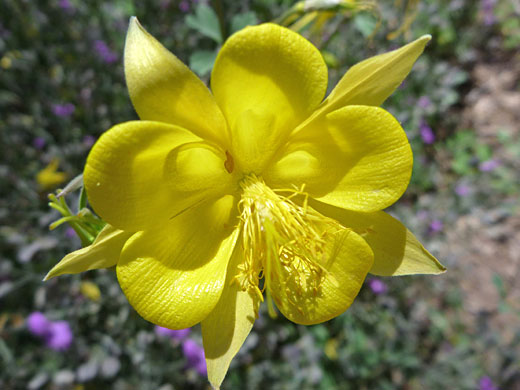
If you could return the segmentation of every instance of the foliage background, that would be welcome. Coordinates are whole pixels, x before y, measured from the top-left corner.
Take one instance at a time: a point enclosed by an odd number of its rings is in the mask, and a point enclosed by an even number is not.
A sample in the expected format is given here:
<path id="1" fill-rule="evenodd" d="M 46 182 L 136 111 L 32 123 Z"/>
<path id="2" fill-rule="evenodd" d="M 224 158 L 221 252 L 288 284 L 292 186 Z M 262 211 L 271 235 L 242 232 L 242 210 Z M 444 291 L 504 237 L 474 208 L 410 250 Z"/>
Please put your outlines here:
<path id="1" fill-rule="evenodd" d="M 367 282 L 351 309 L 331 322 L 309 327 L 295 325 L 282 318 L 271 320 L 264 312 L 232 366 L 223 388 L 274 389 L 520 389 L 520 316 L 519 312 L 520 222 L 518 207 L 520 192 L 519 78 L 520 6 L 518 1 L 483 0 L 377 1 L 377 12 L 361 9 L 361 2 L 346 1 L 352 9 L 319 14 L 323 26 L 299 24 L 298 29 L 321 49 L 330 67 L 330 86 L 334 85 L 349 66 L 371 55 L 392 49 L 427 32 L 435 37 L 401 88 L 383 105 L 401 121 L 414 148 L 415 162 L 412 182 L 405 196 L 390 211 L 402 220 L 450 270 L 442 276 L 382 279 L 388 290 L 377 294 Z M 47 206 L 47 193 L 56 189 L 36 177 L 54 158 L 70 180 L 80 172 L 93 141 L 111 125 L 136 118 L 124 85 L 122 56 L 128 17 L 135 14 L 149 31 L 207 81 L 214 54 L 224 36 L 246 24 L 280 19 L 295 3 L 285 0 L 218 1 L 213 14 L 202 2 L 159 0 L 152 1 L 2 0 L 0 10 L 0 389 L 206 389 L 206 380 L 188 367 L 178 342 L 161 337 L 128 304 L 109 269 L 40 282 L 44 275 L 63 255 L 81 244 L 64 226 L 50 232 L 47 226 L 59 216 Z M 66 351 L 51 350 L 28 332 L 25 319 L 33 311 L 42 311 L 49 319 L 69 321 L 75 338 Z M 190 336 L 200 343 L 200 331 L 194 328 Z M 85 285 L 101 291 L 99 300 Z"/>

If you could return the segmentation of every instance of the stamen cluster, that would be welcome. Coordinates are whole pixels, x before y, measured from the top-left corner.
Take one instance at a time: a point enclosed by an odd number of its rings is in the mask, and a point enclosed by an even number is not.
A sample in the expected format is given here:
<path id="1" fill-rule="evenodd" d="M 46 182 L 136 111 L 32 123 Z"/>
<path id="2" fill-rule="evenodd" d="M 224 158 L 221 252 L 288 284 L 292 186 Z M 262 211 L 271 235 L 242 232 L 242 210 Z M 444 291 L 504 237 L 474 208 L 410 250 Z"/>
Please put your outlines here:
<path id="1" fill-rule="evenodd" d="M 270 316 L 276 316 L 270 293 L 274 287 L 283 293 L 272 297 L 278 306 L 282 304 L 280 295 L 296 308 L 303 304 L 300 298 L 318 295 L 321 282 L 325 275 L 330 275 L 327 270 L 333 258 L 326 250 L 326 244 L 334 234 L 345 229 L 337 222 L 318 213 L 307 205 L 307 195 L 303 189 L 293 189 L 273 190 L 254 174 L 245 177 L 240 184 L 243 191 L 239 204 L 242 235 L 243 260 L 239 266 L 239 271 L 233 282 L 240 284 L 242 291 L 249 291 L 263 302 L 263 292 L 266 291 Z M 259 285 L 261 279 L 265 279 L 261 289 Z"/>

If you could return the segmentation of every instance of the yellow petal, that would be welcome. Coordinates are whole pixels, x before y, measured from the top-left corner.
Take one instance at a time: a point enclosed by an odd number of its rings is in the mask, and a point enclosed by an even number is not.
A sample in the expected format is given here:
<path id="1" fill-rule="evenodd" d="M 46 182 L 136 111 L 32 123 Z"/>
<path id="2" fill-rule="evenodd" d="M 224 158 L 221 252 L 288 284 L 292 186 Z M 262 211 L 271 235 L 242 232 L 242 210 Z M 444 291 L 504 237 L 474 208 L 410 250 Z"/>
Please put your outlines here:
<path id="1" fill-rule="evenodd" d="M 194 142 L 181 145 L 171 151 L 166 158 L 165 165 L 165 179 L 177 195 L 177 198 L 186 198 L 190 196 L 205 197 L 215 193 L 223 193 L 229 187 L 233 185 L 233 176 L 229 174 L 226 169 L 226 155 L 209 144 L 202 142 Z"/>
<path id="2" fill-rule="evenodd" d="M 278 148 L 280 140 L 280 133 L 273 131 L 277 126 L 277 118 L 271 113 L 260 113 L 256 110 L 249 109 L 244 111 L 238 116 L 233 133 L 232 148 L 233 157 L 238 170 L 242 172 L 253 173 L 260 175 L 263 170 L 272 158 Z"/>
<path id="3" fill-rule="evenodd" d="M 108 268 L 116 265 L 119 259 L 120 253 L 125 243 L 133 233 L 119 230 L 107 224 L 99 234 L 92 244 L 86 247 L 73 252 L 64 257 L 60 262 L 53 267 L 45 277 L 44 281 L 63 274 L 73 274 L 82 272 L 93 269 L 104 268 Z"/>
<path id="4" fill-rule="evenodd" d="M 272 130 L 283 136 L 309 115 L 323 99 L 327 86 L 327 69 L 319 51 L 308 41 L 298 34 L 285 28 L 272 24 L 264 24 L 259 26 L 247 27 L 231 36 L 225 43 L 219 53 L 212 72 L 211 85 L 215 98 L 224 115 L 233 134 L 242 131 L 255 131 L 255 124 L 244 130 L 237 126 L 240 115 L 247 110 L 253 110 L 259 114 L 269 113 L 277 120 Z"/>
<path id="5" fill-rule="evenodd" d="M 343 225 L 353 229 L 364 238 L 374 252 L 374 263 L 369 273 L 382 276 L 393 276 L 417 274 L 441 274 L 447 269 L 433 256 L 428 252 L 411 232 L 400 222 L 383 211 L 371 213 L 363 213 L 350 211 L 317 202 L 311 201 L 311 206 L 326 216 L 336 219 Z"/>
<path id="6" fill-rule="evenodd" d="M 216 149 L 197 152 L 198 148 L 178 149 L 182 145 L 201 142 L 199 138 L 182 128 L 157 122 L 134 121 L 118 125 L 103 134 L 89 154 L 84 174 L 84 180 L 89 200 L 95 210 L 105 221 L 123 230 L 134 231 L 146 230 L 164 223 L 180 212 L 213 194 L 223 195 L 223 186 L 230 184 L 230 176 L 224 168 L 225 154 L 221 153 L 220 159 L 215 155 Z M 186 184 L 183 189 L 170 185 L 175 181 Z M 191 190 L 185 186 L 191 184 L 200 184 Z M 205 179 L 207 186 L 203 187 Z"/>
<path id="7" fill-rule="evenodd" d="M 226 136 L 226 126 L 225 121 L 209 90 L 195 74 L 145 30 L 139 23 L 136 18 L 131 17 L 125 45 L 124 66 L 127 85 L 132 102 L 141 119 L 165 122 L 183 127 L 204 138 L 222 142 Z"/>
<path id="8" fill-rule="evenodd" d="M 354 231 L 346 229 L 329 235 L 326 245 L 326 258 L 314 258 L 326 271 L 319 279 L 307 264 L 297 258 L 291 260 L 301 262 L 294 267 L 299 268 L 300 272 L 287 272 L 287 268 L 280 266 L 271 274 L 270 281 L 267 287 L 280 311 L 290 320 L 296 323 L 307 325 L 321 323 L 342 314 L 349 307 L 356 297 L 373 262 L 373 253 L 367 243 Z"/>
<path id="9" fill-rule="evenodd" d="M 422 53 L 431 36 L 426 34 L 418 39 L 396 50 L 369 58 L 353 66 L 342 78 L 323 103 L 318 111 L 328 113 L 347 105 L 368 105 L 379 106 L 388 98 L 407 76 L 416 60 Z"/>
<path id="10" fill-rule="evenodd" d="M 226 276 L 226 269 L 238 235 L 238 230 L 233 227 L 236 205 L 232 196 L 227 195 L 217 201 L 207 202 L 178 216 L 160 228 L 137 233 L 126 243 L 117 266 L 117 277 L 123 291 L 131 304 L 142 317 L 155 324 L 171 329 L 183 329 L 194 325 L 204 319 L 213 309 L 220 299 Z"/>
<path id="11" fill-rule="evenodd" d="M 209 381 L 214 388 L 218 389 L 225 377 L 231 361 L 241 347 L 253 326 L 258 308 L 258 300 L 246 291 L 242 291 L 236 283 L 232 283 L 237 271 L 237 266 L 242 259 L 243 251 L 237 247 L 229 264 L 227 276 L 222 295 L 217 305 L 207 318 L 202 321 L 201 326 Z"/>
<path id="12" fill-rule="evenodd" d="M 266 171 L 264 177 L 268 185 L 273 188 L 285 188 L 289 185 L 305 186 L 305 190 L 312 197 L 330 204 L 352 210 L 368 212 L 377 211 L 387 207 L 393 203 L 403 194 L 410 180 L 413 162 L 412 152 L 405 133 L 395 118 L 382 108 L 368 106 L 347 106 L 330 114 L 294 135 L 278 161 Z"/>

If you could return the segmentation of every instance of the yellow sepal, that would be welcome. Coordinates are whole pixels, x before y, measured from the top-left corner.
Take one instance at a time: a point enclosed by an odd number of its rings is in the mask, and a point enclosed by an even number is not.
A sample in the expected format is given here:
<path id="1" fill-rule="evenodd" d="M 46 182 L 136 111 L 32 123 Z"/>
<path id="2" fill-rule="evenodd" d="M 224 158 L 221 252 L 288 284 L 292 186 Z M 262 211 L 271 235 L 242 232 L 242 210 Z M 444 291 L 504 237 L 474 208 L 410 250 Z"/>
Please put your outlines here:
<path id="1" fill-rule="evenodd" d="M 355 65 L 349 69 L 319 108 L 319 112 L 328 113 L 347 105 L 365 105 L 380 106 L 395 90 L 403 81 L 411 70 L 414 63 L 424 50 L 425 46 L 431 39 L 431 35 L 424 35 L 418 39 L 396 50 L 369 58 Z"/>
<path id="2" fill-rule="evenodd" d="M 218 389 L 225 377 L 231 361 L 241 347 L 252 328 L 258 311 L 259 301 L 257 297 L 250 292 L 242 290 L 238 284 L 233 282 L 237 271 L 237 267 L 243 260 L 243 250 L 238 244 L 228 266 L 228 272 L 223 293 L 217 305 L 207 318 L 202 321 L 201 326 L 209 381 L 214 388 Z"/>
<path id="3" fill-rule="evenodd" d="M 193 72 L 143 28 L 135 17 L 131 17 L 126 39 L 124 57 L 124 68 L 127 85 L 132 102 L 137 112 L 142 120 L 159 121 L 183 127 L 204 138 L 217 142 L 224 142 L 227 136 L 226 122 L 207 87 Z"/>
<path id="4" fill-rule="evenodd" d="M 372 249 L 374 253 L 374 263 L 369 273 L 381 276 L 396 276 L 418 274 L 441 274 L 447 270 L 433 255 L 429 253 L 411 232 L 399 221 L 383 211 L 368 213 L 354 212 L 317 202 L 311 201 L 312 206 L 325 215 L 337 220 L 343 225 L 352 229 L 362 236 Z"/>
<path id="5" fill-rule="evenodd" d="M 88 246 L 68 254 L 57 264 L 51 269 L 45 277 L 44 281 L 63 274 L 71 274 L 80 273 L 89 270 L 101 268 L 108 268 L 116 265 L 118 261 L 123 246 L 133 233 L 119 230 L 107 224 L 99 234 L 92 244 Z"/>

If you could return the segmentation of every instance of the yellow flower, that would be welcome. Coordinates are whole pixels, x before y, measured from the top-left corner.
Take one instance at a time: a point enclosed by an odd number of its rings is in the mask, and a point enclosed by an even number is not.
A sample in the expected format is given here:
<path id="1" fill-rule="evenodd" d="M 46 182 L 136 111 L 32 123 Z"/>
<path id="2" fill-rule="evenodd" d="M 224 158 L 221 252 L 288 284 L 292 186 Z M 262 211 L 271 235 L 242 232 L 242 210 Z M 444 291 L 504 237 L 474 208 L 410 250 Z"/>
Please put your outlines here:
<path id="1" fill-rule="evenodd" d="M 46 191 L 54 188 L 65 181 L 67 177 L 67 174 L 63 172 L 58 172 L 59 160 L 55 157 L 48 165 L 37 174 L 36 179 L 39 186 L 42 191 Z"/>
<path id="2" fill-rule="evenodd" d="M 89 281 L 85 281 L 81 283 L 80 288 L 81 293 L 85 296 L 93 301 L 99 301 L 101 297 L 101 293 L 98 286 L 94 283 Z"/>
<path id="3" fill-rule="evenodd" d="M 101 137 L 88 156 L 84 176 L 86 190 L 93 209 L 108 223 L 93 245 L 66 256 L 46 277 L 116 265 L 118 281 L 132 306 L 147 320 L 169 329 L 182 329 L 201 323 L 209 380 L 218 389 L 233 358 L 250 332 L 265 294 L 270 313 L 277 309 L 292 322 L 315 325 L 344 313 L 355 298 L 368 272 L 378 275 L 437 274 L 445 270 L 401 223 L 382 211 L 398 199 L 408 185 L 412 167 L 412 153 L 403 129 L 392 115 L 378 106 L 398 87 L 431 37 L 425 36 L 397 50 L 367 60 L 351 68 L 325 100 L 327 70 L 319 51 L 299 34 L 270 23 L 247 28 L 230 37 L 219 52 L 211 77 L 211 91 L 183 64 L 131 18 L 125 49 L 125 73 L 131 99 L 141 120 L 116 125 Z"/>

